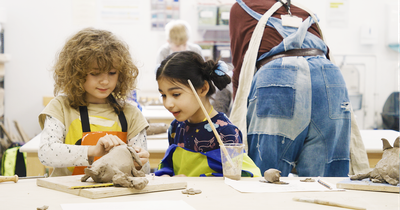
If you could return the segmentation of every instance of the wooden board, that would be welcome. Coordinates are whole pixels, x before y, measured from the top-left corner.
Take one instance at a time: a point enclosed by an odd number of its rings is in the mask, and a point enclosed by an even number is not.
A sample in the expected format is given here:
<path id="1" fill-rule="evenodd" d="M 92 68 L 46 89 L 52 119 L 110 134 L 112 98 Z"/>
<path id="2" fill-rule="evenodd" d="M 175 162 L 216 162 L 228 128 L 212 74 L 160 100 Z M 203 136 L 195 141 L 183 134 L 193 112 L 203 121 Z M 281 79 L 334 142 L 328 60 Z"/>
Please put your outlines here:
<path id="1" fill-rule="evenodd" d="M 146 193 L 160 191 L 172 190 L 183 189 L 187 187 L 187 182 L 178 181 L 170 177 L 154 177 L 148 176 L 146 177 L 149 181 L 148 185 L 143 189 L 141 190 L 121 187 L 104 187 L 94 188 L 76 189 L 72 189 L 69 187 L 78 186 L 91 185 L 98 184 L 93 182 L 91 178 L 86 182 L 81 182 L 80 180 L 83 175 L 77 175 L 75 176 L 67 176 L 57 177 L 43 178 L 37 179 L 37 185 L 43 187 L 60 191 L 72 194 L 89 198 L 94 199 L 124 195 Z"/>
<path id="2" fill-rule="evenodd" d="M 347 189 L 354 190 L 360 190 L 373 191 L 388 192 L 392 192 L 399 193 L 400 191 L 400 187 L 399 185 L 395 186 L 385 183 L 373 183 L 373 182 L 369 180 L 369 178 L 361 180 L 350 180 L 350 178 L 344 180 L 337 183 L 337 188 Z"/>

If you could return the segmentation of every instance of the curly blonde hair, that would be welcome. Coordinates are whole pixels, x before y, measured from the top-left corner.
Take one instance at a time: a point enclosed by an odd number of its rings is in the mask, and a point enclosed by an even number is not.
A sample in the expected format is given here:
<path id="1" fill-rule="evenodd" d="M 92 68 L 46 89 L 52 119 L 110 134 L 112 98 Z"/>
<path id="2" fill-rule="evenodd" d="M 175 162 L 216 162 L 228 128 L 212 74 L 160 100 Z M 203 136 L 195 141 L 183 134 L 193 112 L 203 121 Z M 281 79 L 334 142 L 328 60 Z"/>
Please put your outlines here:
<path id="1" fill-rule="evenodd" d="M 112 69 L 118 70 L 119 74 L 118 81 L 116 87 L 108 98 L 108 102 L 119 111 L 125 106 L 125 100 L 132 92 L 135 87 L 136 79 L 138 75 L 138 69 L 134 64 L 130 55 L 128 45 L 109 31 L 90 28 L 85 28 L 74 35 L 68 40 L 58 55 L 54 68 L 53 77 L 55 81 L 54 90 L 55 97 L 60 93 L 65 94 L 68 98 L 71 107 L 76 109 L 80 106 L 87 106 L 88 102 L 85 100 L 86 92 L 83 86 L 86 81 L 87 74 L 91 71 L 91 67 L 94 63 L 98 65 L 101 73 L 108 72 Z"/>

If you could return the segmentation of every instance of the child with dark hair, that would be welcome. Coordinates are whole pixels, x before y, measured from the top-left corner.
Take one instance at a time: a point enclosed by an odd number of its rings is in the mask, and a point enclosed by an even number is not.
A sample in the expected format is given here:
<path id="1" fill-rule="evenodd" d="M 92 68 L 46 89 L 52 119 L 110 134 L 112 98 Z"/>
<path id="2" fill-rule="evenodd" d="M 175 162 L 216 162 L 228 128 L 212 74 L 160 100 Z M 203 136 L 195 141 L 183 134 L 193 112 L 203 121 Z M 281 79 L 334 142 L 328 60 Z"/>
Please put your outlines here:
<path id="1" fill-rule="evenodd" d="M 230 121 L 224 113 L 216 111 L 210 103 L 210 97 L 215 93 L 216 89 L 223 90 L 231 81 L 230 76 L 226 74 L 228 66 L 223 62 L 210 60 L 206 61 L 197 53 L 190 51 L 181 51 L 169 55 L 161 64 L 156 73 L 156 78 L 165 108 L 171 112 L 176 119 L 172 122 L 168 131 L 169 147 L 164 158 L 159 166 L 159 170 L 156 171 L 156 175 L 168 175 L 172 176 L 176 175 L 195 176 L 222 176 L 222 170 L 219 146 L 218 142 L 188 82 L 189 79 L 196 90 L 216 129 L 224 143 L 242 143 L 242 135 L 239 129 L 234 125 Z M 260 175 L 259 170 L 253 163 L 253 171 L 249 170 L 246 174 L 249 176 Z"/>

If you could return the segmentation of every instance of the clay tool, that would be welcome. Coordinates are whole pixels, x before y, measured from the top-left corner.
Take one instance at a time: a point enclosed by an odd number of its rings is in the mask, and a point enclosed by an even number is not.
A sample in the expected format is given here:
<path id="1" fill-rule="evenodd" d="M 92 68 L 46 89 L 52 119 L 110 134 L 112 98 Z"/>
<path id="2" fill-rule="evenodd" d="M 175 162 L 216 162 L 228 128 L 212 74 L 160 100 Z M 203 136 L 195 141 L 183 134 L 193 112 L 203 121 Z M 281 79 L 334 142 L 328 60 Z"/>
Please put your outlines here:
<path id="1" fill-rule="evenodd" d="M 189 79 L 188 82 L 199 104 L 203 112 L 206 117 L 206 118 L 212 129 L 214 134 L 216 137 L 220 147 L 225 155 L 227 159 L 231 165 L 231 166 L 235 166 L 234 165 L 220 137 L 218 133 L 205 108 L 201 101 L 201 100 L 196 91 L 193 85 Z"/>
<path id="2" fill-rule="evenodd" d="M 79 186 L 72 186 L 69 188 L 74 189 L 80 189 L 91 188 L 106 187 L 110 187 L 115 185 L 112 183 L 104 183 L 102 184 L 87 185 Z"/>
<path id="3" fill-rule="evenodd" d="M 45 175 L 41 176 L 37 176 L 21 177 L 17 176 L 19 175 L 9 176 L 0 176 L 0 182 L 15 181 L 13 182 L 17 183 L 19 179 L 33 179 L 42 178 L 46 178 L 48 177 L 46 173 Z"/>
<path id="4" fill-rule="evenodd" d="M 320 179 L 316 180 L 319 181 L 317 182 L 331 190 L 333 189 L 329 184 L 325 182 Z"/>
<path id="5" fill-rule="evenodd" d="M 327 201 L 315 199 L 307 198 L 300 198 L 294 197 L 293 200 L 298 201 L 312 203 L 324 205 L 339 207 L 344 208 L 358 210 L 366 210 L 366 208 L 361 207 L 351 206 L 346 204 L 342 204 L 334 202 Z"/>

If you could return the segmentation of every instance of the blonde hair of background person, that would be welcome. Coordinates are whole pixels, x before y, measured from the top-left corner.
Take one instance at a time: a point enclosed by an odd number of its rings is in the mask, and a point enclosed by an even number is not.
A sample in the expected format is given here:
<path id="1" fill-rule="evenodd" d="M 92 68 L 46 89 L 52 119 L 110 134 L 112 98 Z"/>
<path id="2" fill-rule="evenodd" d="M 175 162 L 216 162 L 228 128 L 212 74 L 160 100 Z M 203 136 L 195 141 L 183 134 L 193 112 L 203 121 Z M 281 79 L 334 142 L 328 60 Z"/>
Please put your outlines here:
<path id="1" fill-rule="evenodd" d="M 165 28 L 165 32 L 167 39 L 167 43 L 163 44 L 158 51 L 157 56 L 156 63 L 159 64 L 169 55 L 175 52 L 184 51 L 192 51 L 197 53 L 202 56 L 204 61 L 204 57 L 202 54 L 202 48 L 198 45 L 189 41 L 190 35 L 190 26 L 186 21 L 182 20 L 173 20 L 166 24 Z"/>
<path id="2" fill-rule="evenodd" d="M 138 69 L 133 62 L 127 44 L 108 31 L 91 28 L 85 28 L 69 38 L 58 55 L 53 70 L 53 76 L 55 81 L 54 90 L 55 97 L 45 108 L 39 116 L 39 122 L 42 129 L 40 146 L 38 156 L 42 164 L 56 168 L 51 176 L 59 176 L 83 173 L 77 172 L 78 166 L 89 166 L 93 161 L 94 157 L 99 157 L 106 154 L 114 147 L 125 143 L 134 146 L 144 166 L 135 166 L 148 174 L 149 170 L 146 136 L 146 130 L 148 123 L 138 108 L 126 102 L 135 86 L 135 81 L 138 75 Z M 86 119 L 89 126 L 85 127 L 82 119 Z M 105 134 L 102 136 L 94 136 L 95 132 Z M 82 114 L 82 108 L 86 108 L 86 114 Z M 86 140 L 94 142 L 88 144 Z"/>
<path id="3" fill-rule="evenodd" d="M 170 23 L 166 25 L 166 36 L 167 34 L 169 44 L 176 47 L 177 48 L 186 48 L 186 44 L 189 39 L 189 26 L 183 21 L 171 21 Z M 183 50 L 178 50 L 181 51 Z"/>

